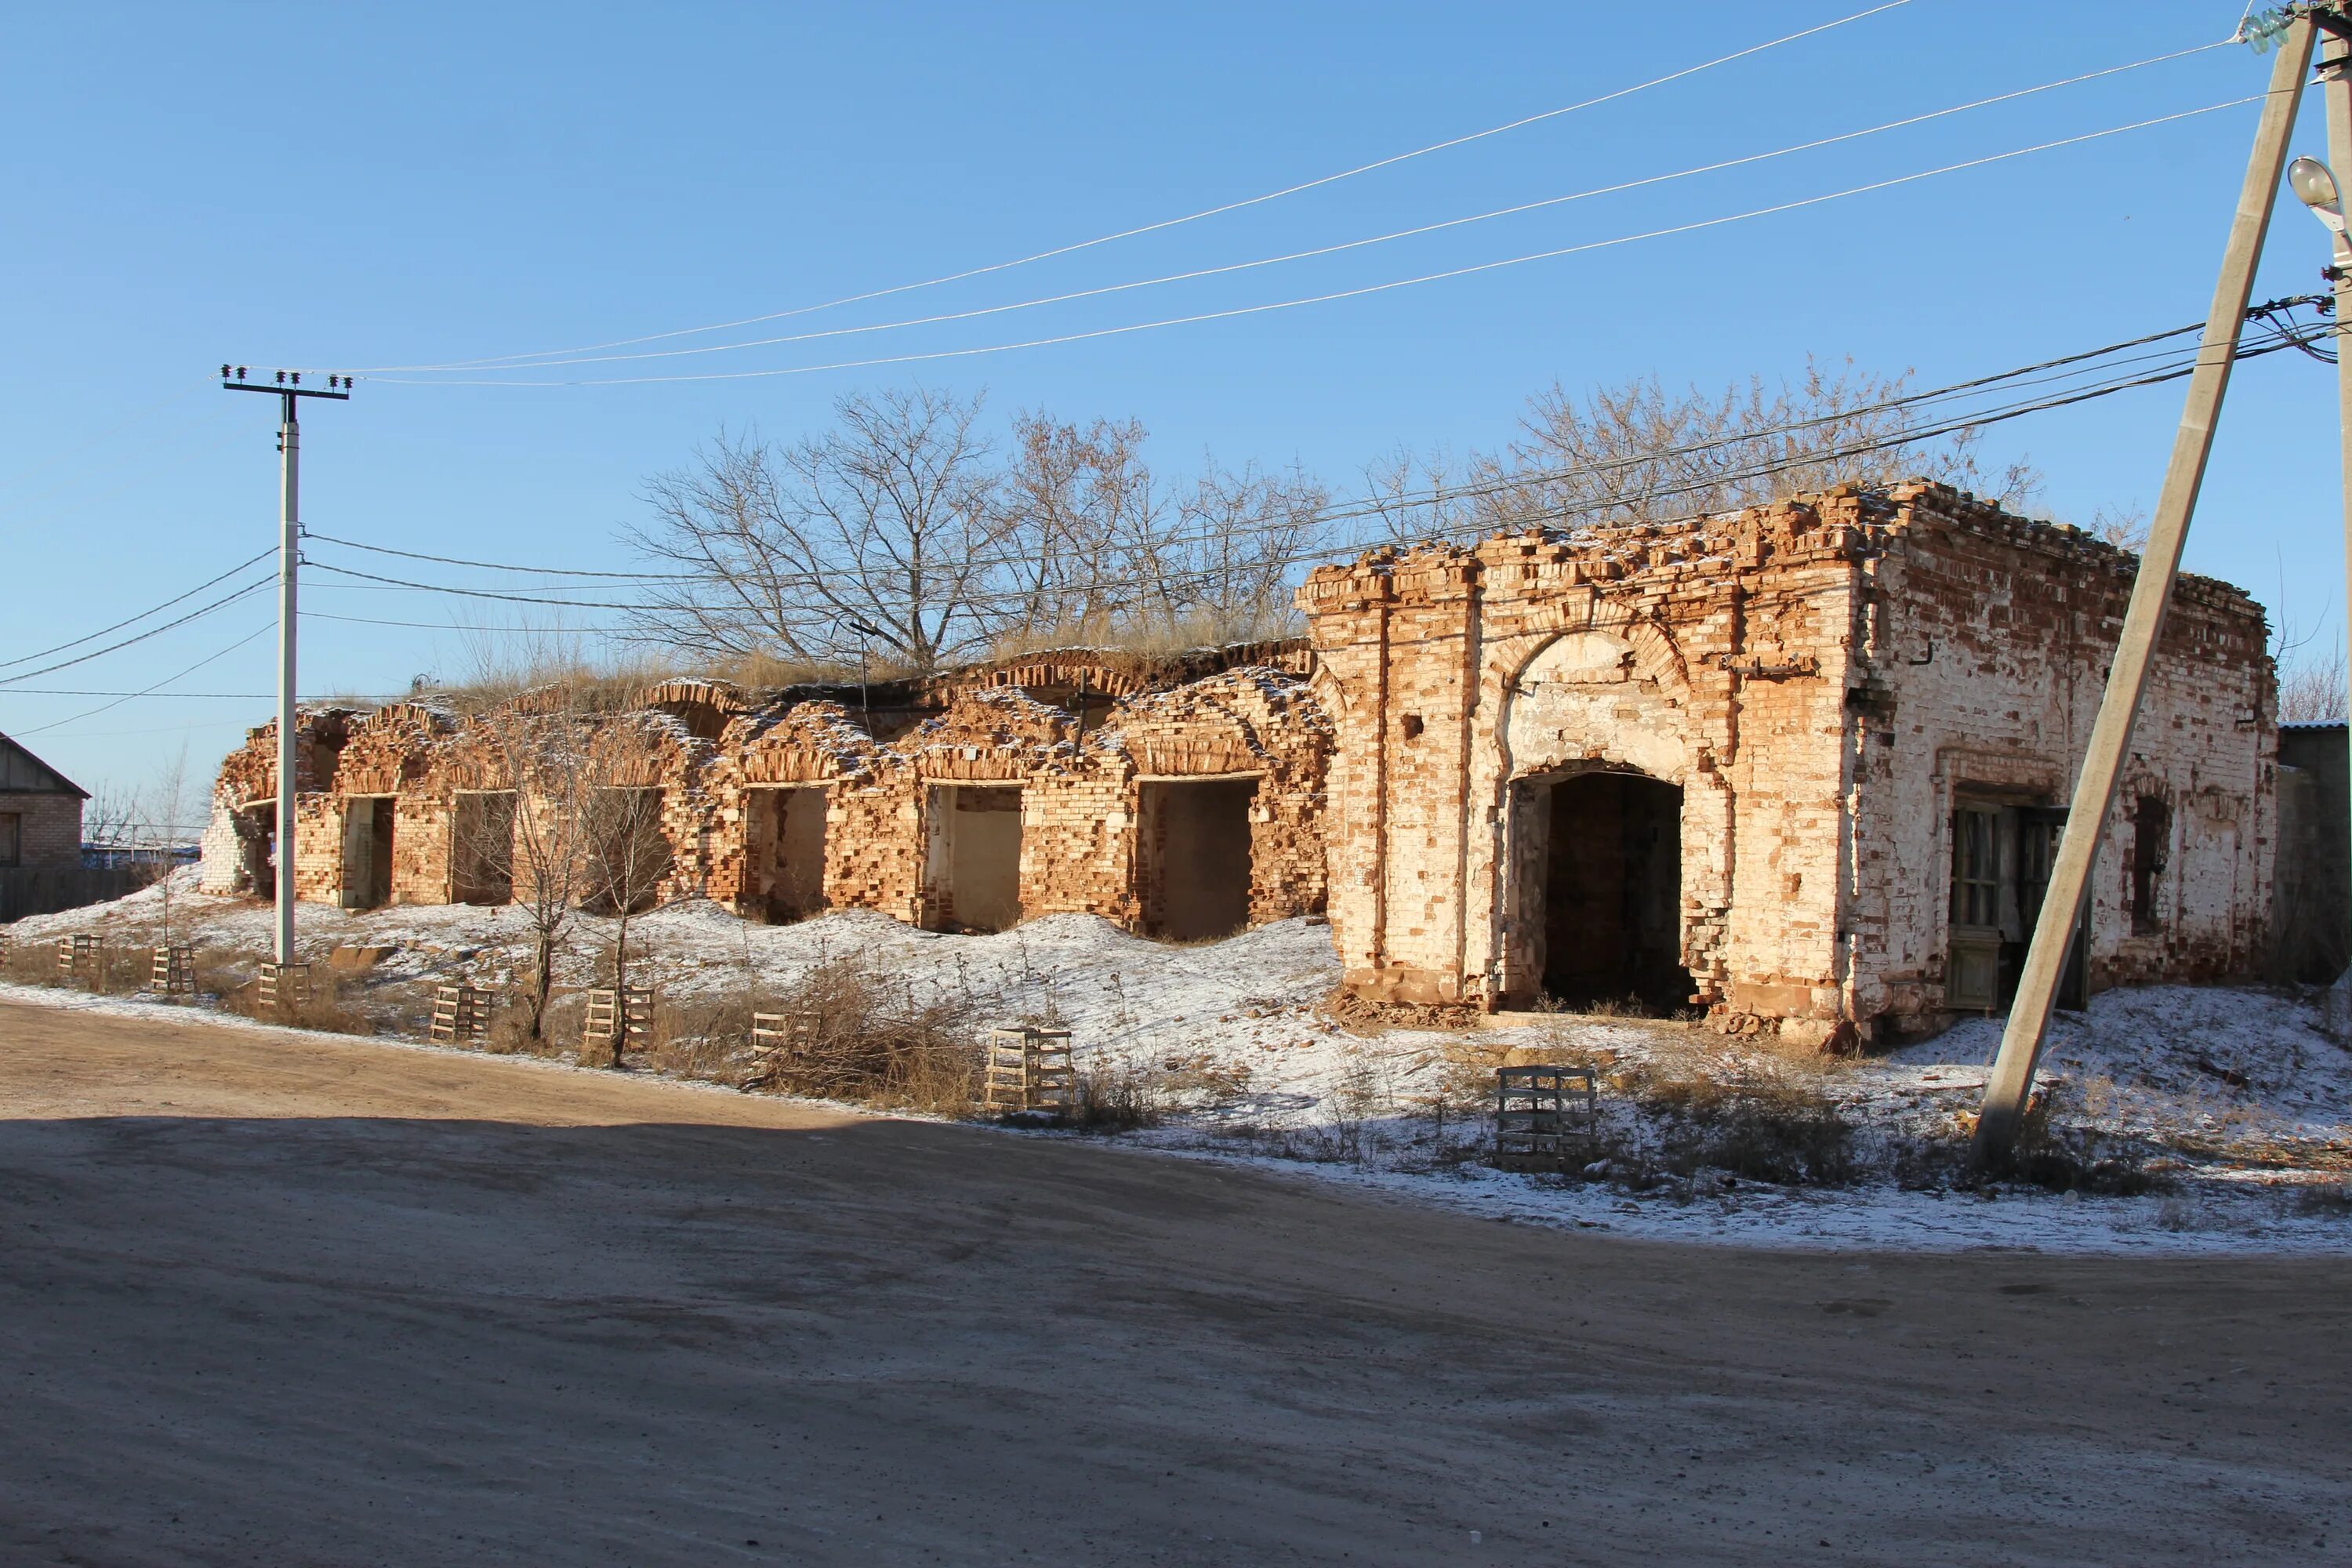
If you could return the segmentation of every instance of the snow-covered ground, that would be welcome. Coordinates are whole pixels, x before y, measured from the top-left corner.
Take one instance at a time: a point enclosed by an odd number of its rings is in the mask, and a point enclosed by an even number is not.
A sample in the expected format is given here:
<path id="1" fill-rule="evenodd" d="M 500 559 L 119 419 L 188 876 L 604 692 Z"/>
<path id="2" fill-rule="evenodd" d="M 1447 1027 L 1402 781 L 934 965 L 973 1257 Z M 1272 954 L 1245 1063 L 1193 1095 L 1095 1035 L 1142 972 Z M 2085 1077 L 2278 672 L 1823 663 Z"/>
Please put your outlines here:
<path id="1" fill-rule="evenodd" d="M 757 926 L 701 902 L 667 906 L 632 922 L 632 949 L 663 996 L 679 1004 L 750 994 L 779 998 L 818 964 L 854 956 L 910 988 L 915 1001 L 961 1000 L 982 1021 L 1047 1021 L 1072 1028 L 1080 1067 L 1124 1073 L 1166 1110 L 1161 1123 L 1109 1141 L 1338 1180 L 1513 1222 L 1605 1228 L 1636 1236 L 1769 1246 L 2096 1250 L 2351 1250 L 2352 1053 L 2321 1031 L 2315 1000 L 2256 988 L 2157 987 L 2109 993 L 2053 1026 L 2042 1079 L 2052 1093 L 2051 1122 L 2079 1147 L 2116 1157 L 2158 1189 L 2127 1196 L 2063 1195 L 2016 1184 L 1982 1193 L 1953 1190 L 1948 1163 L 1918 1156 L 1957 1148 L 1999 1037 L 1999 1021 L 1979 1020 L 1874 1060 L 1830 1061 L 1680 1024 L 1566 1015 L 1481 1030 L 1362 1029 L 1325 1012 L 1339 973 L 1326 925 L 1295 919 L 1208 945 L 1174 946 L 1134 937 L 1093 916 L 1048 916 L 988 937 L 925 933 L 873 912 L 841 911 L 792 927 Z M 1845 1184 L 1783 1186 L 1703 1170 L 1670 1174 L 1641 1152 L 1670 1148 L 1675 1127 L 1643 1094 L 1660 1080 L 1739 1083 L 1832 1108 L 1853 1128 L 1857 1177 Z M 302 954 L 321 961 L 339 945 L 392 948 L 356 984 L 361 997 L 464 975 L 505 984 L 527 962 L 530 931 L 520 910 L 453 906 L 348 912 L 303 905 Z M 1603 1124 L 1621 1160 L 1603 1181 L 1502 1173 L 1478 1158 L 1480 1089 L 1501 1060 L 1590 1062 L 1603 1072 Z M 206 949 L 258 956 L 272 927 L 266 905 L 198 895 L 184 871 L 172 897 L 174 935 Z M 130 945 L 159 939 L 163 899 L 154 888 L 113 904 L 18 921 L 5 931 L 19 945 L 79 931 Z M 614 922 L 582 916 L 562 979 L 581 984 Z M 153 1004 L 10 985 L 8 997 L 136 1012 Z"/>

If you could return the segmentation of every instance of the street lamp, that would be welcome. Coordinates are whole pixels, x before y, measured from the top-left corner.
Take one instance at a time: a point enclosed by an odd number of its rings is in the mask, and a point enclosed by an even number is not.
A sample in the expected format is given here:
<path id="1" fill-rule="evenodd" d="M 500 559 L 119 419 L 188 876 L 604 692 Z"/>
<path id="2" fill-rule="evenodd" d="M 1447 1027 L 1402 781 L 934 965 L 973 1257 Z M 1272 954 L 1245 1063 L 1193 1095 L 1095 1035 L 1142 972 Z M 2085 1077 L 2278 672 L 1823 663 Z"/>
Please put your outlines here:
<path id="1" fill-rule="evenodd" d="M 2287 170 L 2288 184 L 2294 192 L 2332 234 L 2338 260 L 2352 259 L 2352 233 L 2348 233 L 2337 184 L 2328 166 L 2318 160 L 2305 156 L 2294 159 Z"/>

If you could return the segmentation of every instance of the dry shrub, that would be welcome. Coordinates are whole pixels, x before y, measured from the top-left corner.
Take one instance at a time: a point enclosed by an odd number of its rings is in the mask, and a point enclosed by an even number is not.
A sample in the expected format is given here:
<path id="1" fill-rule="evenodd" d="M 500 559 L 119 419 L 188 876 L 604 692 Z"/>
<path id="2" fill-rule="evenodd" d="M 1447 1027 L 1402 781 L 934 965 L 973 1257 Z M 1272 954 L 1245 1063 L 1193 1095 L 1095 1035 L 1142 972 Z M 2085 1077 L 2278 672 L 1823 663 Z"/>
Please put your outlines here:
<path id="1" fill-rule="evenodd" d="M 2352 1185 L 2341 1182 L 2307 1184 L 2297 1187 L 2294 1206 L 2297 1213 L 2305 1216 L 2336 1219 L 2352 1218 Z"/>
<path id="2" fill-rule="evenodd" d="M 2173 1184 L 2168 1174 L 2150 1167 L 2147 1147 L 2140 1141 L 2068 1122 L 2060 1116 L 2068 1086 L 2054 1083 L 2035 1097 L 2021 1121 L 2011 1152 L 2011 1172 L 2021 1179 L 2054 1192 L 2078 1191 L 2099 1195 L 2133 1195 L 2169 1190 Z"/>
<path id="3" fill-rule="evenodd" d="M 976 1036 L 976 1008 L 968 997 L 940 993 L 929 1004 L 919 1003 L 907 984 L 892 980 L 856 955 L 820 963 L 781 998 L 774 1011 L 810 1020 L 810 1037 L 761 1068 L 745 1087 L 945 1114 L 966 1114 L 978 1096 L 985 1053 Z"/>
<path id="4" fill-rule="evenodd" d="M 57 985 L 59 982 L 57 968 L 55 942 L 46 939 L 11 940 L 5 955 L 5 967 L 0 969 L 9 982 L 21 984 Z"/>
<path id="5" fill-rule="evenodd" d="M 266 1023 L 309 1030 L 368 1037 L 378 1032 L 373 1021 L 345 998 L 342 979 L 323 965 L 312 965 L 308 997 L 272 1008 L 262 1005 L 257 973 L 241 984 L 221 992 L 221 1005 L 225 1010 Z"/>
<path id="6" fill-rule="evenodd" d="M 648 1064 L 666 1074 L 731 1084 L 741 1077 L 741 1057 L 751 1032 L 754 1012 L 770 1010 L 756 991 L 746 989 L 686 1000 L 658 999 L 656 1008 Z"/>
<path id="7" fill-rule="evenodd" d="M 1129 1058 L 1098 1055 L 1076 1068 L 1074 1103 L 1066 1119 L 1068 1124 L 1090 1131 L 1120 1131 L 1159 1125 L 1166 1114 L 1169 1088 L 1163 1069 Z"/>
<path id="8" fill-rule="evenodd" d="M 572 1047 L 559 1042 L 577 1032 L 585 1004 L 577 995 L 559 995 L 551 1001 L 541 1037 L 534 1039 L 530 1036 L 530 1009 L 521 1000 L 509 1000 L 493 1005 L 482 1047 L 491 1054 L 532 1056 L 555 1059 L 573 1055 Z"/>
<path id="9" fill-rule="evenodd" d="M 1706 1062 L 1697 1052 L 1659 1051 L 1642 1061 L 1622 1064 L 1610 1079 L 1612 1089 L 1626 1095 L 1663 1122 L 1659 1161 L 1666 1171 L 1682 1177 L 1706 1168 L 1725 1171 L 1747 1179 L 1783 1184 L 1843 1184 L 1857 1175 L 1853 1128 L 1838 1103 L 1820 1087 L 1819 1076 L 1795 1064 L 1772 1060 Z"/>

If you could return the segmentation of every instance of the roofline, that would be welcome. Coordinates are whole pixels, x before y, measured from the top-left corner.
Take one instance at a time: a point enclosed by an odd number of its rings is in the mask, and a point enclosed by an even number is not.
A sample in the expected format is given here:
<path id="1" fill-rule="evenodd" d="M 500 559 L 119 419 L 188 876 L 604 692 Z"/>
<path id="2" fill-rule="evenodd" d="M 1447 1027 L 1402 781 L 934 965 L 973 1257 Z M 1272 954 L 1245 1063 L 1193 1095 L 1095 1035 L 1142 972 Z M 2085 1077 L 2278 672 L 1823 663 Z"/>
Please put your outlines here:
<path id="1" fill-rule="evenodd" d="M 4 731 L 0 731 L 0 742 L 15 746 L 65 783 L 69 792 L 85 801 L 92 798 L 90 792 L 81 787 L 51 763 Z M 54 794 L 59 792 L 45 791 L 0 791 L 6 794 Z"/>

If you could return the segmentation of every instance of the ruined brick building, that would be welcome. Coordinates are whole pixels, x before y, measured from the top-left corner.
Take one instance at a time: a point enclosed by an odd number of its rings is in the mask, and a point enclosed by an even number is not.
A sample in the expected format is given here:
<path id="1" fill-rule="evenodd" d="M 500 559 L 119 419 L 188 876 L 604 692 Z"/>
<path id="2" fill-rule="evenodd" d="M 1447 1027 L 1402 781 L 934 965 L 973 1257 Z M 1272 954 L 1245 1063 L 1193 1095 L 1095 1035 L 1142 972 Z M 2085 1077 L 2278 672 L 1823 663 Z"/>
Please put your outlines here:
<path id="1" fill-rule="evenodd" d="M 1330 915 L 1349 984 L 1379 997 L 1523 1006 L 1539 996 L 1683 998 L 1803 1035 L 1927 1026 L 1948 1013 L 1999 1008 L 2011 994 L 2134 576 L 2132 558 L 2073 529 L 2026 522 L 1937 485 L 1841 494 L 1708 520 L 1378 555 L 1312 574 L 1302 592 L 1336 734 Z M 2077 990 L 2164 978 L 2210 979 L 2249 973 L 2263 957 L 2274 835 L 2273 681 L 2262 610 L 2235 588 L 2190 577 L 2179 585 L 2119 801 L 2104 834 Z"/>
<path id="2" fill-rule="evenodd" d="M 2132 558 L 2073 529 L 2025 521 L 1940 486 L 1907 485 L 1885 493 L 1842 492 L 1706 520 L 1385 551 L 1310 574 L 1299 595 L 1309 637 L 1160 661 L 1075 651 L 1005 660 L 922 680 L 757 695 L 681 680 L 646 690 L 637 721 L 653 739 L 625 786 L 657 792 L 665 898 L 709 897 L 759 921 L 859 906 L 936 930 L 994 930 L 1045 912 L 1089 911 L 1145 933 L 1191 939 L 1327 908 L 1349 986 L 1374 999 L 1507 1006 L 1633 997 L 1816 1038 L 1914 1029 L 2005 1004 L 2018 970 L 2132 580 Z M 2263 963 L 2276 834 L 2273 683 L 2262 611 L 2237 589 L 2193 577 L 2179 584 L 2119 806 L 2106 827 L 2072 988 L 2249 974 Z M 294 870 L 299 897 L 362 909 L 388 902 L 505 901 L 513 865 L 494 851 L 517 787 L 479 743 L 479 722 L 413 703 L 305 712 Z M 205 856 L 208 888 L 268 890 L 275 730 L 264 726 L 224 765 Z"/>
<path id="3" fill-rule="evenodd" d="M 609 787 L 654 792 L 666 855 L 657 899 L 708 897 L 757 921 L 791 921 L 830 908 L 872 908 L 931 930 L 991 931 L 1046 912 L 1090 912 L 1147 933 L 1190 941 L 1324 907 L 1323 788 L 1331 733 L 1306 687 L 1304 647 L 1283 643 L 1154 661 L 1079 651 L 1029 657 L 917 681 L 789 690 L 758 700 L 720 683 L 679 679 L 648 689 L 636 719 L 651 739 Z M 413 701 L 364 713 L 334 708 L 304 710 L 293 862 L 297 898 L 359 910 L 394 903 L 506 902 L 515 896 L 516 855 L 497 852 L 518 812 L 516 771 L 482 721 Z M 223 767 L 204 854 L 208 890 L 274 891 L 275 724 L 257 728 Z"/>

